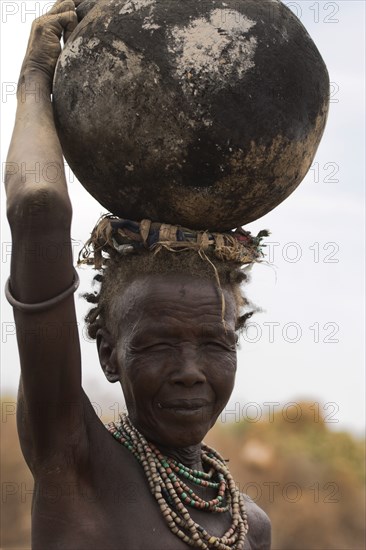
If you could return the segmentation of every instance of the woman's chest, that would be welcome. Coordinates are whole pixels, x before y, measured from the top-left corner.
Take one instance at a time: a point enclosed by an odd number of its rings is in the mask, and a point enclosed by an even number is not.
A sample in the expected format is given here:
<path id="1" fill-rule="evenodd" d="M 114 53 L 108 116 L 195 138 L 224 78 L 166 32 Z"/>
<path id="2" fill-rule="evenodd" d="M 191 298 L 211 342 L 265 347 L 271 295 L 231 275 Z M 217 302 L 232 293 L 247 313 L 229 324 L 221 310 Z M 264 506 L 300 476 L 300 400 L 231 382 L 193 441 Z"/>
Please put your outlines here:
<path id="1" fill-rule="evenodd" d="M 174 533 L 164 517 L 163 511 L 150 489 L 145 472 L 134 456 L 114 439 L 98 422 L 90 428 L 87 458 L 78 472 L 62 471 L 38 482 L 33 505 L 32 521 L 33 525 L 33 549 L 82 550 L 91 548 L 97 550 L 187 550 L 190 546 Z M 233 519 L 229 513 L 215 513 L 197 510 L 187 506 L 192 520 L 214 537 L 222 537 L 230 528 Z M 192 487 L 202 499 L 208 500 L 213 497 L 212 489 L 204 494 L 202 487 Z M 252 550 L 247 540 L 244 550 Z"/>
<path id="2" fill-rule="evenodd" d="M 187 550 L 190 546 L 173 533 L 163 516 L 162 510 L 150 490 L 143 472 L 124 463 L 122 467 L 113 468 L 106 464 L 103 474 L 85 482 L 75 479 L 39 484 L 33 507 L 33 549 L 84 550 L 158 550 Z M 192 519 L 207 531 L 211 536 L 220 537 L 230 528 L 232 517 L 227 513 L 218 513 L 202 512 L 188 508 Z M 250 544 L 246 541 L 245 550 L 251 550 Z"/>

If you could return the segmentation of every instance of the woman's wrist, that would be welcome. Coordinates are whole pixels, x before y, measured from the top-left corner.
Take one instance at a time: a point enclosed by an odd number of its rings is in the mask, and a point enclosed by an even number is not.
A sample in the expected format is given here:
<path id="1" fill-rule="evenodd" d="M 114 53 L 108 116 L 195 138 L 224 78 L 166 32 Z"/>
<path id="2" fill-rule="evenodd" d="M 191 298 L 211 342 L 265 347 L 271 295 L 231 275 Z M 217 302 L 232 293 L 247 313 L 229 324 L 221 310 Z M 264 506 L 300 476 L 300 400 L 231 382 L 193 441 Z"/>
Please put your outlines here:
<path id="1" fill-rule="evenodd" d="M 51 100 L 52 84 L 52 78 L 44 71 L 36 67 L 26 67 L 22 69 L 19 79 L 17 91 L 17 97 L 18 101 L 25 102 L 31 101 L 32 102 L 38 102 L 42 100 Z"/>

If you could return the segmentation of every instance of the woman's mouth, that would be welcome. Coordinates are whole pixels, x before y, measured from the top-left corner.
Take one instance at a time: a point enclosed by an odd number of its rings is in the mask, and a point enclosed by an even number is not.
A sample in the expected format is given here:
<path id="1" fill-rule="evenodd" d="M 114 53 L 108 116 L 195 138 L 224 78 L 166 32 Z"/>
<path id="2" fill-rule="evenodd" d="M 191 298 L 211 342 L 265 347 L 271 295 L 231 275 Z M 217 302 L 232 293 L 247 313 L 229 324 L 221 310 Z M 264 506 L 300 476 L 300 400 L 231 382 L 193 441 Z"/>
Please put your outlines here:
<path id="1" fill-rule="evenodd" d="M 162 410 L 173 413 L 182 414 L 193 414 L 207 407 L 211 404 L 207 399 L 199 398 L 193 398 L 191 399 L 182 399 L 166 400 L 157 402 L 157 407 Z"/>

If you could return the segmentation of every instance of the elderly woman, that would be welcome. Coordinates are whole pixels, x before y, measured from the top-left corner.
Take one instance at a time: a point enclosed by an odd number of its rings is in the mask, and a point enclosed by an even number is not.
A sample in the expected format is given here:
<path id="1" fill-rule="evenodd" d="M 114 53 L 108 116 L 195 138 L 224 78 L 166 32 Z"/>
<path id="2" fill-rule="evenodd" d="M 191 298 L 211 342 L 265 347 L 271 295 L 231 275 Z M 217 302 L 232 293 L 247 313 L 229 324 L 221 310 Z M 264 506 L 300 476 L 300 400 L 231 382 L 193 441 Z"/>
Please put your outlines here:
<path id="1" fill-rule="evenodd" d="M 109 382 L 120 382 L 128 410 L 119 423 L 103 427 L 81 385 L 81 361 L 73 297 L 78 278 L 73 268 L 70 238 L 71 210 L 63 169 L 62 152 L 54 126 L 51 97 L 52 78 L 62 35 L 66 39 L 78 22 L 73 1 L 57 1 L 48 14 L 34 22 L 19 81 L 17 116 L 7 166 L 21 165 L 23 170 L 7 172 L 8 217 L 13 239 L 11 275 L 7 285 L 7 297 L 14 307 L 21 367 L 18 424 L 22 450 L 35 482 L 32 515 L 32 548 L 39 549 L 182 550 L 187 547 L 257 550 L 270 548 L 270 526 L 268 518 L 249 498 L 239 493 L 224 459 L 201 442 L 227 403 L 233 388 L 236 368 L 236 331 L 245 322 L 239 285 L 243 278 L 237 253 L 241 246 L 252 259 L 258 254 L 257 241 L 244 233 L 231 237 L 225 247 L 213 246 L 213 252 L 192 246 L 192 233 L 177 230 L 177 243 L 170 242 L 156 254 L 150 253 L 167 227 L 145 222 L 137 224 L 106 216 L 95 229 L 83 258 L 92 256 L 97 267 L 102 267 L 100 293 L 87 297 L 96 304 L 87 317 L 90 335 L 96 338 L 101 366 Z M 58 328 L 58 339 L 49 338 L 49 326 Z M 224 258 L 231 246 L 237 256 Z M 48 248 L 59 251 L 49 259 Z M 175 255 L 176 244 L 185 249 Z M 203 234 L 196 236 L 202 245 Z M 55 175 L 48 171 L 55 166 Z"/>

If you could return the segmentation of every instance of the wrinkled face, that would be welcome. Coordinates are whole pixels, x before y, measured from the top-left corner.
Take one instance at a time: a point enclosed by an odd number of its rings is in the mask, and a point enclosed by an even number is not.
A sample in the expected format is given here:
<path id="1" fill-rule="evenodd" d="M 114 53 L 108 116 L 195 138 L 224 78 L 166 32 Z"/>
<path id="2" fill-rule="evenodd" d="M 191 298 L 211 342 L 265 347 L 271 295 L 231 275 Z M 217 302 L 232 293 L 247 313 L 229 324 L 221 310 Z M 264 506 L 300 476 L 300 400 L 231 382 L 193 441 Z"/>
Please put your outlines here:
<path id="1" fill-rule="evenodd" d="M 145 276 L 133 282 L 114 305 L 113 312 L 119 327 L 119 334 L 110 356 L 122 387 L 130 417 L 134 425 L 149 439 L 164 446 L 185 447 L 199 443 L 213 425 L 229 399 L 233 388 L 236 369 L 236 339 L 235 330 L 236 310 L 234 298 L 229 291 L 224 290 L 226 306 L 226 331 L 222 322 L 221 295 L 213 282 L 184 275 Z"/>

